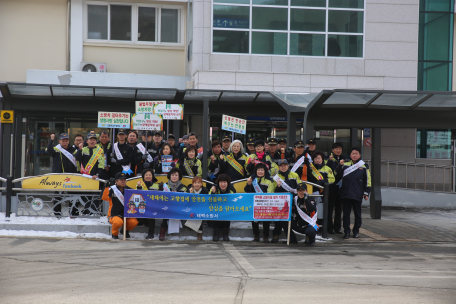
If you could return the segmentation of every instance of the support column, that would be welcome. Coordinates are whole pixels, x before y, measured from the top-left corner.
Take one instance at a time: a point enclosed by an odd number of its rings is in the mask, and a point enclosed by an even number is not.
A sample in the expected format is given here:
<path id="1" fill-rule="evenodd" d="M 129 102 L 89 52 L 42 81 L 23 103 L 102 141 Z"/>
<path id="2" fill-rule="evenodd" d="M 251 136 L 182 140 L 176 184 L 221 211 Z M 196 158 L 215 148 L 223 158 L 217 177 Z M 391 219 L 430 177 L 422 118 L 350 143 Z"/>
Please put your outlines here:
<path id="1" fill-rule="evenodd" d="M 13 124 L 7 123 L 9 124 L 2 124 L 2 132 L 1 136 L 2 144 L 2 159 L 0 159 L 2 172 L 1 170 L 0 175 L 4 178 L 13 173 L 10 169 L 11 165 L 10 158 L 11 160 L 11 149 L 12 151 L 11 139 L 13 132 Z M 11 110 L 11 101 L 7 101 L 3 98 L 3 110 Z"/>
<path id="2" fill-rule="evenodd" d="M 173 120 L 172 127 L 172 134 L 174 135 L 176 139 L 176 143 L 178 143 L 180 137 L 180 127 L 181 121 L 179 120 Z"/>
<path id="3" fill-rule="evenodd" d="M 350 142 L 351 146 L 349 148 L 350 150 L 353 146 L 354 147 L 358 146 L 358 128 L 351 128 L 350 131 Z"/>
<path id="4" fill-rule="evenodd" d="M 372 133 L 371 164 L 371 184 L 370 209 L 370 214 L 372 219 L 381 219 L 382 200 L 381 191 L 381 128 L 372 128 Z"/>
<path id="5" fill-rule="evenodd" d="M 304 137 L 303 139 L 304 143 L 308 142 L 306 141 L 313 138 L 314 126 L 314 122 L 312 118 L 308 117 L 307 122 L 304 118 L 304 126 L 303 124 L 304 132 Z"/>
<path id="6" fill-rule="evenodd" d="M 13 165 L 13 176 L 16 180 L 16 178 L 20 178 L 22 175 L 22 162 L 26 160 L 22 160 L 22 111 L 15 111 L 15 118 L 14 135 L 13 146 L 14 144 L 13 151 L 13 159 L 12 157 Z"/>
<path id="7" fill-rule="evenodd" d="M 203 150 L 202 163 L 203 169 L 202 167 L 203 173 L 203 179 L 207 180 L 208 167 L 207 158 L 206 156 L 209 149 L 209 101 L 207 98 L 205 101 L 204 99 L 203 112 L 203 124 L 202 128 L 203 128 L 202 137 L 203 143 L 202 141 Z"/>
<path id="8" fill-rule="evenodd" d="M 287 112 L 287 141 L 288 147 L 293 147 L 294 143 L 296 140 L 297 123 L 296 122 L 298 118 L 304 116 L 304 113 L 300 113 L 294 112 L 293 113 Z"/>

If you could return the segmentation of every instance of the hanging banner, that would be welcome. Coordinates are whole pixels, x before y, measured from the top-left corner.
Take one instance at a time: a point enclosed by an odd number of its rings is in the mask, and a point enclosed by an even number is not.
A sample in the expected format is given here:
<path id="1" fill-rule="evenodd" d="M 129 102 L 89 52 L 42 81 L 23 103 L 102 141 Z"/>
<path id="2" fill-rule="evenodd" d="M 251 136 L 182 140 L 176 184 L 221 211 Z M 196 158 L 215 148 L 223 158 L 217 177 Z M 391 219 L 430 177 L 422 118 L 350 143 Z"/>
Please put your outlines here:
<path id="1" fill-rule="evenodd" d="M 273 193 L 265 194 L 247 193 L 216 195 L 203 195 L 175 192 L 166 192 L 158 191 L 125 189 L 125 203 L 124 216 L 138 218 L 159 218 L 189 220 L 200 220 L 204 219 L 217 220 L 240 221 L 289 221 L 291 217 L 291 211 L 292 195 L 284 193 Z"/>
<path id="2" fill-rule="evenodd" d="M 160 115 L 162 115 L 163 119 L 172 120 L 183 120 L 184 110 L 184 105 L 182 104 L 158 104 L 153 107 L 153 114 Z"/>
<path id="3" fill-rule="evenodd" d="M 164 100 L 162 101 L 137 101 L 135 102 L 136 108 L 135 106 L 136 111 L 134 112 L 139 113 L 153 113 L 153 108 L 155 105 L 162 104 L 166 105 L 166 101 Z"/>
<path id="4" fill-rule="evenodd" d="M 233 132 L 242 134 L 246 134 L 246 128 L 247 120 L 237 118 L 226 115 L 222 115 L 222 130 L 225 130 Z"/>
<path id="5" fill-rule="evenodd" d="M 111 112 L 99 111 L 98 114 L 98 127 L 101 128 L 128 128 L 130 125 L 130 113 L 115 112 Z"/>
<path id="6" fill-rule="evenodd" d="M 160 115 L 156 115 L 149 113 L 134 113 L 136 114 L 132 114 L 131 124 L 130 128 L 134 130 L 163 130 L 163 120 L 161 116 Z"/>

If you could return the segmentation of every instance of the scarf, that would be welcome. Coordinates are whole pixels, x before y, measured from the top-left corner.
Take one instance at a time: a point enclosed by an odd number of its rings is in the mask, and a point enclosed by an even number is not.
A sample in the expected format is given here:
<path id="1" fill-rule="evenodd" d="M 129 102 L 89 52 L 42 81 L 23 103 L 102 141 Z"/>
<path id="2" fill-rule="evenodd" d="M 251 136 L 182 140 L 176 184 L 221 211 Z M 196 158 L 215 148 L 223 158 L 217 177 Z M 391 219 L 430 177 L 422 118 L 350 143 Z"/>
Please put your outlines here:
<path id="1" fill-rule="evenodd" d="M 188 164 L 191 168 L 195 165 L 195 158 L 192 159 L 188 158 L 186 160 Z"/>
<path id="2" fill-rule="evenodd" d="M 182 183 L 180 182 L 182 181 L 178 181 L 175 183 L 170 180 L 167 183 L 169 187 L 172 192 L 177 192 L 177 190 Z"/>
<path id="3" fill-rule="evenodd" d="M 256 153 L 257 156 L 259 160 L 262 160 L 265 154 L 265 152 L 260 152 L 262 153 Z"/>
<path id="4" fill-rule="evenodd" d="M 198 191 L 194 189 L 196 188 L 193 188 L 193 193 L 196 194 L 200 194 L 201 193 L 203 188 L 201 187 Z"/>

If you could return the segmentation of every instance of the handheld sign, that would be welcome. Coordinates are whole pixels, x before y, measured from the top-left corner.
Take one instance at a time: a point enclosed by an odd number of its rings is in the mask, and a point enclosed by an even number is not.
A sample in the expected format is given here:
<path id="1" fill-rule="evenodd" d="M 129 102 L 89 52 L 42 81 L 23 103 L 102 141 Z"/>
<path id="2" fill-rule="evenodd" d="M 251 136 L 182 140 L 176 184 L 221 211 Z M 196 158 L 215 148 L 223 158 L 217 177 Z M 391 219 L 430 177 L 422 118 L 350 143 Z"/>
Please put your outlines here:
<path id="1" fill-rule="evenodd" d="M 153 107 L 153 114 L 160 115 L 162 115 L 163 119 L 172 120 L 183 120 L 184 110 L 184 105 L 182 104 L 158 104 Z"/>
<path id="2" fill-rule="evenodd" d="M 136 101 L 135 106 L 136 104 L 136 113 L 153 113 L 153 107 L 158 104 L 165 104 L 166 106 L 166 101 Z"/>
<path id="3" fill-rule="evenodd" d="M 136 130 L 163 130 L 163 120 L 161 116 L 160 115 L 156 115 L 149 113 L 134 113 L 136 114 L 132 114 L 131 127 L 129 128 Z"/>
<path id="4" fill-rule="evenodd" d="M 162 155 L 161 158 L 162 165 L 162 169 L 163 173 L 167 173 L 172 169 L 171 164 L 173 161 L 173 156 L 171 155 Z"/>
<path id="5" fill-rule="evenodd" d="M 117 112 L 113 112 L 99 111 L 98 114 L 98 127 L 101 128 L 128 128 L 130 125 L 130 113 Z"/>
<path id="6" fill-rule="evenodd" d="M 223 115 L 222 118 L 222 130 L 225 130 L 233 132 L 242 134 L 246 134 L 246 126 L 247 122 L 246 120 L 233 117 L 227 115 Z"/>

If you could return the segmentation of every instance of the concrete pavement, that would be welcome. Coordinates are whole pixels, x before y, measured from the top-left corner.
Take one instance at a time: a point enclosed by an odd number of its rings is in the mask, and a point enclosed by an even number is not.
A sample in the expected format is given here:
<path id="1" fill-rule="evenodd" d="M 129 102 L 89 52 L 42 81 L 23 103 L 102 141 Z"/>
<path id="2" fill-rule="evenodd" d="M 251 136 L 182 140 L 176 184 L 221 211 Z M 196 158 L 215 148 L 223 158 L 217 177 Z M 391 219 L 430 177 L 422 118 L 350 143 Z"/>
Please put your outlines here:
<path id="1" fill-rule="evenodd" d="M 389 241 L 317 243 L 314 247 L 256 244 L 250 242 L 216 243 L 128 241 L 109 241 L 21 238 L 0 238 L 0 303 L 288 303 L 319 302 L 354 303 L 453 303 L 456 296 L 456 244 L 452 242 L 393 242 Z"/>

